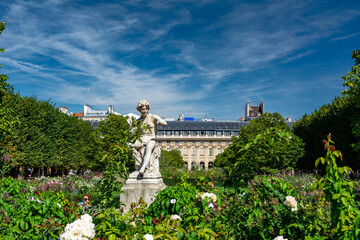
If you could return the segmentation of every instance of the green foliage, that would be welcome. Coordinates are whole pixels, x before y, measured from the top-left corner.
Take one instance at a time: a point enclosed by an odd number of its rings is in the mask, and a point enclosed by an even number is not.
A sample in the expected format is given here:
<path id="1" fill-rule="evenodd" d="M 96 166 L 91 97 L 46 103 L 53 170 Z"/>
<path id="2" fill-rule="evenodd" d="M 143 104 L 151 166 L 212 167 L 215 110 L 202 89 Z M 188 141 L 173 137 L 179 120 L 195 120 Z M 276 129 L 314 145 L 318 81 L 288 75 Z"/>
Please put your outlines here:
<path id="1" fill-rule="evenodd" d="M 125 145 L 129 141 L 133 141 L 129 138 L 131 137 L 129 125 L 126 117 L 120 115 L 110 114 L 105 121 L 101 121 L 99 125 L 96 129 L 96 133 L 97 137 L 95 140 L 96 143 L 94 147 L 98 146 L 97 154 L 98 164 L 95 166 L 97 170 L 102 170 L 106 165 L 103 164 L 102 160 L 105 155 L 108 157 L 113 157 L 117 155 L 119 148 L 117 147 L 120 143 Z M 133 171 L 135 163 L 132 159 L 129 159 L 125 166 L 131 170 L 129 171 Z M 131 155 L 131 152 L 128 153 Z"/>
<path id="2" fill-rule="evenodd" d="M 191 210 L 194 203 L 196 199 L 196 195 L 198 191 L 194 186 L 185 182 L 185 178 L 181 185 L 169 188 L 169 187 L 159 192 L 156 197 L 156 200 L 149 206 L 147 214 L 149 219 L 156 218 L 164 217 L 168 215 L 177 214 L 183 217 L 187 212 Z"/>
<path id="3" fill-rule="evenodd" d="M 95 226 L 96 236 L 102 236 L 106 238 L 107 239 L 134 239 L 130 237 L 136 234 L 133 228 L 126 224 L 124 220 L 124 216 L 117 211 L 113 209 L 114 210 L 104 210 L 97 213 L 94 218 L 94 222 Z"/>
<path id="4" fill-rule="evenodd" d="M 352 169 L 346 166 L 342 167 L 337 167 L 337 158 L 342 159 L 342 153 L 338 150 L 335 149 L 334 143 L 331 138 L 331 134 L 327 135 L 327 140 L 323 140 L 325 151 L 326 149 L 326 156 L 318 158 L 315 163 L 316 168 L 320 162 L 326 165 L 326 174 L 325 178 L 320 178 L 316 185 L 322 188 L 326 194 L 326 198 L 331 204 L 331 217 L 332 227 L 336 227 L 337 231 L 336 239 L 359 239 L 360 235 L 360 212 L 358 204 L 355 200 L 354 187 L 357 183 L 344 178 L 344 177 L 352 172 Z"/>
<path id="5" fill-rule="evenodd" d="M 12 168 L 16 166 L 17 163 L 14 161 L 12 161 L 9 155 L 5 154 L 0 157 L 0 170 L 1 178 L 4 178 L 5 174 L 7 174 Z M 1 188 L 1 184 L 0 186 Z"/>
<path id="6" fill-rule="evenodd" d="M 293 131 L 297 135 L 306 143 L 306 152 L 303 158 L 299 160 L 298 167 L 300 168 L 313 169 L 313 159 L 322 154 L 322 149 L 319 144 L 325 135 L 330 131 L 334 140 L 339 143 L 337 148 L 341 149 L 344 155 L 344 164 L 356 169 L 360 167 L 360 120 L 359 122 L 360 116 L 359 110 L 360 106 L 360 51 L 358 50 L 353 51 L 352 57 L 355 61 L 355 64 L 352 68 L 352 70 L 342 77 L 343 81 L 343 85 L 348 89 L 343 90 L 341 97 L 336 97 L 331 103 L 322 106 L 309 115 L 305 114 L 298 122 L 294 124 Z"/>
<path id="7" fill-rule="evenodd" d="M 299 137 L 291 133 L 290 129 L 284 121 L 280 114 L 276 113 L 266 113 L 262 115 L 262 117 L 251 121 L 249 125 L 240 129 L 239 137 L 233 137 L 233 143 L 225 150 L 223 154 L 218 155 L 215 161 L 214 165 L 218 167 L 223 167 L 227 171 L 231 172 L 230 176 L 234 180 L 238 178 L 243 179 L 245 174 L 246 175 L 250 176 L 256 172 L 266 172 L 270 169 L 283 169 L 295 167 L 298 159 L 303 155 L 304 151 L 303 149 L 304 145 Z"/>
<path id="8" fill-rule="evenodd" d="M 303 169 L 313 169 L 313 159 L 316 159 L 320 155 L 322 155 L 323 149 L 320 143 L 325 135 L 329 132 L 332 132 L 332 138 L 337 142 L 339 142 L 338 147 L 344 154 L 344 164 L 348 165 L 354 168 L 359 168 L 360 166 L 359 162 L 360 158 L 359 153 L 354 150 L 351 145 L 360 139 L 352 133 L 351 123 L 351 119 L 357 115 L 356 110 L 354 107 L 354 102 L 351 98 L 344 96 L 346 97 L 337 97 L 329 104 L 324 105 L 309 115 L 305 114 L 298 122 L 294 123 L 293 132 L 303 140 L 305 144 L 305 155 L 298 162 L 297 167 Z"/>
<path id="9" fill-rule="evenodd" d="M 178 174 L 179 170 L 183 168 L 184 166 L 184 162 L 182 157 L 180 151 L 176 150 L 167 151 L 165 150 L 161 150 L 161 155 L 159 159 L 160 170 L 164 178 L 173 177 L 174 177 Z"/>
<path id="10" fill-rule="evenodd" d="M 102 195 L 102 205 L 108 207 L 118 207 L 121 188 L 123 184 L 123 180 L 127 178 L 129 172 L 129 168 L 134 166 L 134 161 L 132 155 L 132 144 L 134 144 L 136 140 L 140 138 L 140 122 L 132 121 L 130 125 L 127 122 L 127 118 L 115 115 L 110 115 L 108 119 L 104 122 L 102 122 L 97 130 L 99 134 L 99 138 L 97 140 L 102 148 L 102 158 L 99 162 L 104 166 L 103 175 L 97 192 Z"/>
<path id="11" fill-rule="evenodd" d="M 13 109 L 8 109 L 3 107 L 3 99 L 6 94 L 12 93 L 13 89 L 11 85 L 7 82 L 8 78 L 5 74 L 0 74 L 0 156 L 8 152 L 8 147 L 4 142 L 9 134 L 12 134 L 12 130 L 14 126 L 18 121 L 19 120 L 11 116 L 12 110 Z M 6 26 L 6 24 L 2 22 L 0 22 L 0 36 Z M 4 48 L 0 48 L 0 53 L 4 52 Z M 0 67 L 1 69 L 1 65 L 0 63 Z"/>
<path id="12" fill-rule="evenodd" d="M 6 82 L 8 78 L 6 75 L 0 74 L 0 104 L 1 106 L 2 99 L 4 95 L 8 92 L 12 90 L 12 88 L 10 84 Z M 3 31 L 4 31 L 6 27 L 6 23 L 0 22 L 0 35 L 1 35 Z M 0 53 L 3 53 L 4 51 L 4 49 L 2 47 L 0 50 Z M 1 69 L 1 65 L 0 63 L 0 67 Z"/>
<path id="13" fill-rule="evenodd" d="M 236 189 L 234 194 L 230 194 L 230 206 L 227 211 L 227 217 L 231 225 L 232 231 L 231 236 L 235 239 L 273 239 L 278 236 L 283 236 L 288 239 L 304 239 L 311 236 L 313 238 L 323 236 L 325 230 L 328 223 L 323 215 L 321 207 L 326 206 L 326 202 L 317 201 L 314 206 L 309 199 L 302 199 L 294 187 L 289 183 L 277 178 L 263 177 L 256 176 L 246 187 Z M 294 197 L 297 202 L 295 208 L 285 204 L 286 196 Z"/>
<path id="14" fill-rule="evenodd" d="M 348 88 L 341 93 L 345 96 L 349 96 L 353 103 L 354 103 L 353 108 L 353 114 L 349 117 L 351 122 L 352 132 L 357 138 L 357 141 L 351 144 L 358 153 L 360 150 L 360 115 L 359 111 L 360 107 L 360 50 L 354 50 L 351 57 L 355 60 L 355 64 L 352 68 L 346 75 L 342 77 L 343 81 L 343 86 Z"/>
<path id="15" fill-rule="evenodd" d="M 24 184 L 18 181 L 7 178 L 1 180 L 2 184 L 0 198 L 0 239 L 45 239 L 58 238 L 67 223 L 76 219 L 76 215 L 77 206 L 68 202 L 61 193 L 32 193 L 30 189 Z"/>
<path id="16" fill-rule="evenodd" d="M 91 145 L 94 141 L 94 137 L 93 130 L 89 122 L 86 122 L 73 116 L 69 116 L 61 112 L 48 101 L 40 101 L 33 97 L 22 97 L 17 94 L 6 94 L 3 103 L 4 108 L 12 110 L 12 117 L 19 119 L 19 122 L 5 140 L 5 144 L 9 146 L 9 153 L 21 166 L 28 167 L 51 167 L 61 169 L 73 169 L 90 168 L 94 163 L 95 159 L 91 150 Z"/>

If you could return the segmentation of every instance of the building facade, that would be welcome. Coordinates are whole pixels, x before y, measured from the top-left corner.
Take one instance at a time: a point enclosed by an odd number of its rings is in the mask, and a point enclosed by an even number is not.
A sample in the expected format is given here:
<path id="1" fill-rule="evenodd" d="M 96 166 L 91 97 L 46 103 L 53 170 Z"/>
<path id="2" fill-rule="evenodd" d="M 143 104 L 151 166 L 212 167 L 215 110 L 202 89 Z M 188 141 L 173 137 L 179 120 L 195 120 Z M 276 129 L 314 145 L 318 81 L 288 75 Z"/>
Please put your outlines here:
<path id="1" fill-rule="evenodd" d="M 158 126 L 157 139 L 158 145 L 164 150 L 170 151 L 171 150 L 179 150 L 182 156 L 185 164 L 188 169 L 194 168 L 207 169 L 212 168 L 215 157 L 226 149 L 232 141 L 232 136 L 238 136 L 240 128 L 249 124 L 247 121 L 181 121 L 168 121 L 168 126 Z"/>
<path id="2" fill-rule="evenodd" d="M 82 118 L 84 121 L 99 122 L 103 120 L 107 119 L 108 115 L 111 113 L 119 115 L 119 113 L 116 113 L 112 105 L 109 105 L 108 110 L 93 110 L 91 106 L 87 105 L 84 105 L 84 110 Z"/>
<path id="3" fill-rule="evenodd" d="M 194 121 L 194 118 L 186 118 L 181 114 L 177 120 L 171 119 L 165 119 L 167 122 L 167 126 L 158 126 L 157 137 L 158 146 L 167 151 L 174 150 L 180 151 L 182 157 L 185 165 L 189 170 L 193 168 L 207 169 L 212 168 L 213 162 L 218 154 L 222 153 L 232 142 L 232 137 L 239 135 L 239 130 L 250 123 L 250 120 L 258 118 L 265 112 L 263 102 L 258 106 L 251 106 L 249 101 L 245 106 L 245 118 L 241 118 L 236 121 L 217 121 L 214 119 L 209 120 L 206 118 L 199 121 Z M 107 111 L 95 111 L 88 105 L 84 105 L 83 120 L 90 121 L 94 129 L 98 126 L 100 121 L 105 120 L 110 113 L 119 114 L 115 112 L 113 107 L 110 105 Z M 134 117 L 136 119 L 140 116 L 130 113 L 124 116 Z M 292 126 L 291 120 L 287 119 L 287 125 Z"/>

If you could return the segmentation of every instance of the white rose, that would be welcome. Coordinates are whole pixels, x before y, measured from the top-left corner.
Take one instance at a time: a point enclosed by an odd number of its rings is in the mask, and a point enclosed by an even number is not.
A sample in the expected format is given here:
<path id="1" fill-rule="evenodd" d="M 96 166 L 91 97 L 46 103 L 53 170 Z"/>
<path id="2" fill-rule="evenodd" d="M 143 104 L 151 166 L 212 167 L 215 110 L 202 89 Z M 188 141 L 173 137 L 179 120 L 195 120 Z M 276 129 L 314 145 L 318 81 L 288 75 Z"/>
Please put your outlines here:
<path id="1" fill-rule="evenodd" d="M 179 215 L 175 214 L 173 215 L 171 215 L 170 219 L 173 220 L 182 220 L 182 219 Z"/>
<path id="2" fill-rule="evenodd" d="M 87 224 L 82 220 L 80 219 L 78 219 L 72 223 L 73 228 L 81 228 L 86 226 Z"/>
<path id="3" fill-rule="evenodd" d="M 215 194 L 211 193 L 210 196 L 210 200 L 211 198 L 212 202 L 216 202 L 217 200 L 217 198 Z"/>
<path id="4" fill-rule="evenodd" d="M 284 239 L 283 236 L 279 236 L 273 239 L 276 240 L 287 240 L 289 239 Z"/>
<path id="5" fill-rule="evenodd" d="M 176 203 L 176 199 L 171 199 L 170 202 L 171 204 L 175 204 Z"/>
<path id="6" fill-rule="evenodd" d="M 82 237 L 82 233 L 81 228 L 73 228 L 69 233 L 68 231 L 70 238 L 71 239 L 78 239 Z"/>
<path id="7" fill-rule="evenodd" d="M 81 228 L 82 235 L 87 238 L 90 239 L 94 238 L 95 236 L 95 231 L 93 227 L 92 226 L 89 226 Z"/>
<path id="8" fill-rule="evenodd" d="M 154 240 L 154 237 L 151 235 L 149 234 L 147 234 L 142 237 L 145 238 L 147 240 Z"/>
<path id="9" fill-rule="evenodd" d="M 210 208 L 214 208 L 214 204 L 212 203 L 211 203 L 207 206 Z"/>
<path id="10" fill-rule="evenodd" d="M 285 205 L 290 206 L 292 211 L 296 211 L 297 209 L 297 202 L 294 197 L 291 196 L 287 196 L 285 201 L 284 202 Z"/>
<path id="11" fill-rule="evenodd" d="M 72 224 L 67 224 L 65 228 L 65 231 L 69 232 L 72 228 Z"/>
<path id="12" fill-rule="evenodd" d="M 66 232 L 64 233 L 60 236 L 60 240 L 71 240 L 69 233 L 70 232 Z"/>
<path id="13" fill-rule="evenodd" d="M 83 215 L 82 215 L 80 219 L 86 223 L 92 223 L 92 218 L 89 214 L 85 214 Z"/>
<path id="14" fill-rule="evenodd" d="M 197 194 L 197 197 L 202 199 L 203 200 L 206 198 L 204 197 L 208 197 L 212 202 L 216 202 L 217 198 L 215 194 L 206 192 L 204 193 L 205 192 L 201 192 Z"/>

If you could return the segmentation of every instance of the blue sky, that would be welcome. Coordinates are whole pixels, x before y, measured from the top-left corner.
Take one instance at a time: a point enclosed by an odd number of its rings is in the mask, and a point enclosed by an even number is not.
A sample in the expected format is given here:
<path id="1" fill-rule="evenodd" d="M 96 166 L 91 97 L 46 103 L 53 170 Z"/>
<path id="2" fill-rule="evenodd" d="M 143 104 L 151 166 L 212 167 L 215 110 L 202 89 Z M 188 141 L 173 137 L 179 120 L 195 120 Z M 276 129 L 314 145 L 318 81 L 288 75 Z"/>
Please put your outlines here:
<path id="1" fill-rule="evenodd" d="M 24 96 L 34 95 L 43 100 L 50 100 L 58 106 L 67 106 L 71 112 L 81 112 L 85 103 L 97 110 L 107 109 L 107 105 L 113 105 L 118 113 L 137 113 L 135 107 L 139 100 L 146 99 L 150 102 L 153 113 L 170 118 L 178 117 L 179 112 L 189 117 L 201 118 L 205 116 L 219 120 L 235 120 L 244 116 L 244 106 L 248 100 L 254 106 L 264 101 L 266 112 L 278 112 L 285 117 L 299 118 L 306 113 L 310 113 L 317 107 L 330 102 L 343 89 L 341 77 L 355 64 L 350 56 L 352 51 L 360 48 L 360 1 L 343 1 L 290 0 L 268 1 L 156 0 L 146 1 L 132 0 L 126 1 L 26 0 L 0 1 L 0 20 L 8 24 L 0 39 L 0 47 L 5 48 L 5 53 L 0 55 L 1 73 L 8 75 L 10 83 Z"/>

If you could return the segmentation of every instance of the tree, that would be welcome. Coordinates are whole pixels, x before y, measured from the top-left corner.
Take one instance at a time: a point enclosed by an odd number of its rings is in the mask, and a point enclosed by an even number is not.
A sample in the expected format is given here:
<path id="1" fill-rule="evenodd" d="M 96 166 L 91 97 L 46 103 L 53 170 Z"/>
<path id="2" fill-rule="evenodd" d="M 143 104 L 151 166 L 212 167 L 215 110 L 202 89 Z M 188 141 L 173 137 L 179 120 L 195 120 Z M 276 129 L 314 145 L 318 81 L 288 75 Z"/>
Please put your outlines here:
<path id="1" fill-rule="evenodd" d="M 315 109 L 310 115 L 306 114 L 297 122 L 293 125 L 293 132 L 303 140 L 305 144 L 305 154 L 298 162 L 298 167 L 302 169 L 314 169 L 314 162 L 320 154 L 322 156 L 323 150 L 321 143 L 324 137 L 331 131 L 333 140 L 337 142 L 337 146 L 343 153 L 344 157 L 344 161 L 342 164 L 348 165 L 354 168 L 359 168 L 359 154 L 350 146 L 359 139 L 352 133 L 351 118 L 357 115 L 353 100 L 346 96 L 336 97 L 331 103 L 323 105 L 319 109 Z"/>
<path id="2" fill-rule="evenodd" d="M 5 141 L 8 135 L 12 133 L 14 125 L 18 122 L 17 119 L 11 116 L 12 110 L 13 109 L 8 109 L 3 107 L 3 99 L 5 95 L 11 93 L 13 90 L 12 86 L 7 82 L 8 78 L 5 74 L 0 74 L 0 157 L 2 157 L 7 151 L 8 153 L 8 147 L 5 143 Z M 0 35 L 1 35 L 6 26 L 6 24 L 2 22 L 0 22 Z M 4 52 L 4 48 L 0 48 L 0 53 Z M 0 67 L 1 69 L 1 65 L 0 63 Z"/>
<path id="3" fill-rule="evenodd" d="M 182 157 L 180 151 L 176 150 L 167 151 L 165 150 L 161 150 L 161 155 L 159 159 L 160 170 L 163 176 L 167 175 L 171 176 L 180 169 L 184 167 L 184 162 Z"/>
<path id="4" fill-rule="evenodd" d="M 12 89 L 11 85 L 7 82 L 8 78 L 6 75 L 2 74 L 0 74 L 0 103 L 1 105 L 2 98 L 5 94 L 5 93 L 10 91 Z M 6 27 L 6 24 L 2 22 L 0 22 L 0 36 L 5 29 Z M 0 53 L 2 53 L 4 52 L 4 48 L 1 48 L 0 51 Z M 0 63 L 0 67 L 1 69 L 1 65 Z"/>
<path id="5" fill-rule="evenodd" d="M 4 142 L 9 148 L 10 155 L 22 166 L 26 168 L 54 168 L 58 173 L 64 170 L 89 168 L 95 164 L 94 152 L 90 150 L 94 140 L 94 131 L 89 122 L 86 122 L 73 116 L 69 116 L 59 111 L 51 102 L 38 100 L 34 97 L 23 97 L 18 94 L 6 94 L 3 99 L 3 108 L 12 110 L 11 116 L 15 118 L 19 119 L 19 123 L 13 129 L 12 133 L 8 135 Z"/>
<path id="6" fill-rule="evenodd" d="M 293 127 L 293 132 L 301 138 L 306 143 L 305 154 L 298 162 L 299 167 L 307 169 L 313 169 L 315 159 L 324 152 L 320 144 L 324 136 L 331 132 L 333 140 L 337 142 L 337 146 L 343 154 L 344 160 L 341 164 L 347 165 L 355 169 L 360 169 L 360 163 L 360 110 L 360 50 L 354 50 L 352 56 L 355 60 L 355 65 L 343 78 L 343 84 L 347 89 L 343 90 L 342 95 L 336 97 L 328 104 L 323 105 L 319 109 L 315 109 L 311 114 L 305 114 Z"/>
<path id="7" fill-rule="evenodd" d="M 99 170 L 104 168 L 104 165 L 100 163 L 104 156 L 112 156 L 116 155 L 116 146 L 120 144 L 127 144 L 131 137 L 130 131 L 131 131 L 128 121 L 127 122 L 128 118 L 121 115 L 110 114 L 106 120 L 100 122 L 99 126 L 96 129 L 96 142 L 99 148 L 97 154 L 97 158 L 100 164 L 95 167 Z M 133 171 L 135 166 L 135 162 L 132 156 L 131 150 L 129 151 L 129 155 L 128 162 L 124 165 L 130 170 L 128 171 Z"/>
<path id="8" fill-rule="evenodd" d="M 351 68 L 353 69 L 341 78 L 345 81 L 343 81 L 343 86 L 348 88 L 342 91 L 343 96 L 349 96 L 352 101 L 354 102 L 354 106 L 356 114 L 353 115 L 350 120 L 352 121 L 351 125 L 353 134 L 357 137 L 360 137 L 360 112 L 359 114 L 360 106 L 360 50 L 354 50 L 351 56 L 355 61 L 355 65 Z M 360 141 L 358 140 L 357 142 L 353 143 L 352 147 L 353 146 L 355 150 L 359 152 L 360 148 Z"/>
<path id="9" fill-rule="evenodd" d="M 217 167 L 222 167 L 227 172 L 237 177 L 241 177 L 244 175 L 250 175 L 254 173 L 270 171 L 273 169 L 279 169 L 294 168 L 298 159 L 304 154 L 304 145 L 301 139 L 292 133 L 280 114 L 276 113 L 265 113 L 259 118 L 251 121 L 249 125 L 240 129 L 238 137 L 233 137 L 233 143 L 221 154 L 216 157 L 214 164 Z"/>

